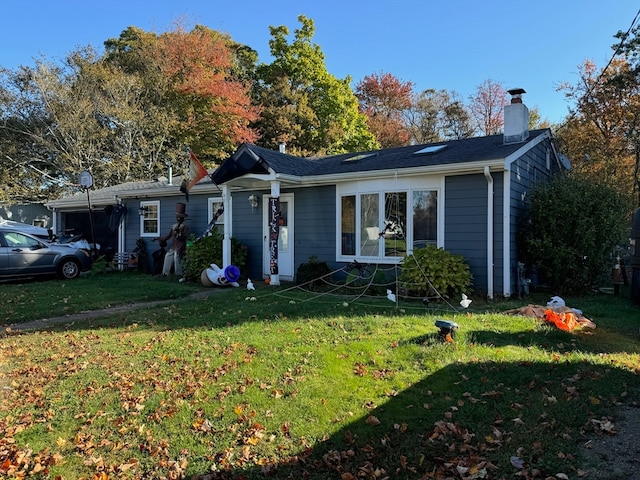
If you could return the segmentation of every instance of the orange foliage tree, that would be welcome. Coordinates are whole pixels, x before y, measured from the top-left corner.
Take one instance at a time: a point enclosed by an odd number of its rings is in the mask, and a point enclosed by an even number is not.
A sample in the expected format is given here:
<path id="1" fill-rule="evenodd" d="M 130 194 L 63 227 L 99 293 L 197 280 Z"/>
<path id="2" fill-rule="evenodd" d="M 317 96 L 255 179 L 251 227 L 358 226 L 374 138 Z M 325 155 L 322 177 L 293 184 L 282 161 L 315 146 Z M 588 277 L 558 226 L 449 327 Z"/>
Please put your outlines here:
<path id="1" fill-rule="evenodd" d="M 629 85 L 625 87 L 615 80 L 629 73 L 629 63 L 623 58 L 615 58 L 608 66 L 606 70 L 599 70 L 593 62 L 588 60 L 580 67 L 580 80 L 577 86 L 565 84 L 559 88 L 565 92 L 566 97 L 575 101 L 576 107 L 556 134 L 563 153 L 569 157 L 576 173 L 611 186 L 631 200 L 637 195 L 637 178 L 638 132 L 640 128 L 640 96 L 637 92 L 637 86 Z"/>
<path id="2" fill-rule="evenodd" d="M 405 145 L 409 143 L 410 135 L 403 120 L 403 113 L 411 107 L 413 88 L 413 82 L 402 82 L 390 73 L 381 73 L 380 75 L 374 74 L 367 76 L 356 85 L 355 93 L 359 102 L 360 110 L 366 115 L 369 128 L 376 138 L 382 148 L 386 148 Z"/>
<path id="3" fill-rule="evenodd" d="M 238 74 L 239 67 L 228 37 L 220 33 L 201 26 L 197 26 L 188 33 L 180 28 L 163 34 L 159 37 L 154 49 L 155 59 L 161 70 L 169 79 L 172 86 L 169 103 L 180 119 L 180 137 L 203 157 L 222 158 L 242 142 L 254 142 L 257 138 L 257 133 L 248 125 L 258 117 L 259 108 L 251 103 L 251 85 Z"/>

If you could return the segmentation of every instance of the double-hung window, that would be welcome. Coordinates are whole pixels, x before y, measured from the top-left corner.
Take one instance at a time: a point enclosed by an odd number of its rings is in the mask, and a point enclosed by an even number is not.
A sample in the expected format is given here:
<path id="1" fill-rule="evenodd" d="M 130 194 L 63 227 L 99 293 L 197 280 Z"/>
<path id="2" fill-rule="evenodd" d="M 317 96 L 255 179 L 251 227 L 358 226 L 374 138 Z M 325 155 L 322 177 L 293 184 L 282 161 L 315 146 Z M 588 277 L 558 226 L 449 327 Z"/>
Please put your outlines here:
<path id="1" fill-rule="evenodd" d="M 224 210 L 225 208 L 222 197 L 213 197 L 208 199 L 208 219 L 210 223 L 209 227 L 213 228 L 217 227 L 221 234 L 223 229 L 225 218 L 225 214 Z M 211 223 L 216 215 L 218 216 L 212 226 Z"/>
<path id="2" fill-rule="evenodd" d="M 340 186 L 338 193 L 338 222 L 339 233 L 338 260 L 361 259 L 365 261 L 375 261 L 385 263 L 397 263 L 406 255 L 415 249 L 430 244 L 438 245 L 442 243 L 441 234 L 442 205 L 438 202 L 439 193 L 442 189 L 440 182 L 419 182 L 415 181 L 396 182 L 395 188 L 390 189 L 380 182 L 360 182 L 356 184 Z M 375 190 L 366 187 L 382 187 Z"/>
<path id="3" fill-rule="evenodd" d="M 160 219 L 159 215 L 160 209 L 160 201 L 141 201 L 139 211 L 141 213 L 140 218 L 140 233 L 141 237 L 158 237 L 160 234 Z"/>

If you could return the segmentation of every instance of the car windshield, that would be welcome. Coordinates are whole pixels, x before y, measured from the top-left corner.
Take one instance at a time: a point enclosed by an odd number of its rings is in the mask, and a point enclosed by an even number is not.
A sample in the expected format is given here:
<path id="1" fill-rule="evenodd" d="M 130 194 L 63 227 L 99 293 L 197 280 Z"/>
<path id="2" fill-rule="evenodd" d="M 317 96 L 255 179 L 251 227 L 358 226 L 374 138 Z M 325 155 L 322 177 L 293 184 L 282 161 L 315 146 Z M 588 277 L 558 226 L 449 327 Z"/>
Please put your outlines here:
<path id="1" fill-rule="evenodd" d="M 34 246 L 39 245 L 41 242 L 34 238 L 25 235 L 18 232 L 3 232 L 4 239 L 8 247 L 19 247 L 28 248 Z"/>

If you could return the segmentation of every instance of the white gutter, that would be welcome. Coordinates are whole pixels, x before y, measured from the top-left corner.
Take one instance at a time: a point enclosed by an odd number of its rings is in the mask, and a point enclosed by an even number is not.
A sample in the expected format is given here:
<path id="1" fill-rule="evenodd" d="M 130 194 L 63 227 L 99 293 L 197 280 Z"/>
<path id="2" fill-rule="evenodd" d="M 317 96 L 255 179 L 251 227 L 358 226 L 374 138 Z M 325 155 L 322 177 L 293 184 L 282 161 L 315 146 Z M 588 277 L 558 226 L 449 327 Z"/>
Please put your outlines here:
<path id="1" fill-rule="evenodd" d="M 450 175 L 460 175 L 473 173 L 477 173 L 479 169 L 483 169 L 487 167 L 504 168 L 505 157 L 486 161 L 474 162 L 470 162 L 462 164 L 448 164 L 429 167 L 424 166 L 367 171 L 339 173 L 340 182 L 341 181 L 380 179 L 420 175 L 445 174 Z M 306 185 L 336 184 L 336 175 L 317 175 L 315 176 L 306 176 L 300 180 L 300 185 Z"/>
<path id="2" fill-rule="evenodd" d="M 494 274 L 493 241 L 494 243 L 493 234 L 494 208 L 493 206 L 494 200 L 493 179 L 490 173 L 489 166 L 484 166 L 484 174 L 487 180 L 487 231 L 487 295 L 490 300 L 494 298 Z"/>
<path id="3" fill-rule="evenodd" d="M 380 170 L 339 173 L 340 181 L 367 180 L 408 177 L 418 175 L 437 175 L 441 174 L 456 175 L 472 174 L 487 167 L 503 168 L 506 158 L 497 158 L 491 160 L 475 162 L 469 162 L 462 164 L 449 164 L 426 167 L 422 166 L 418 167 L 386 169 Z M 336 176 L 328 174 L 322 175 L 297 176 L 293 175 L 269 173 L 271 175 L 257 174 L 247 174 L 237 178 L 242 181 L 248 179 L 267 182 L 276 180 L 288 185 L 294 184 L 305 187 L 328 185 L 336 185 Z M 229 187 L 235 190 L 246 190 L 254 187 L 243 185 L 234 185 L 234 179 L 228 182 Z M 207 184 L 202 185 L 202 187 L 207 188 Z"/>

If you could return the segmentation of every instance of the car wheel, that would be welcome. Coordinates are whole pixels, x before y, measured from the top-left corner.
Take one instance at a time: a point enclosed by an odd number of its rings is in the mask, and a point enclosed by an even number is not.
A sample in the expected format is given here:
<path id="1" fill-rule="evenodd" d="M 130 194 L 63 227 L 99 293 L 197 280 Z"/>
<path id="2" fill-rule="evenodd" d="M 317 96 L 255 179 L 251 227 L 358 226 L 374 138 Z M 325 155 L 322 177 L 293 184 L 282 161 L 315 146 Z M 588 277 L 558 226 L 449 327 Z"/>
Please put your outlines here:
<path id="1" fill-rule="evenodd" d="M 80 266 L 78 261 L 73 259 L 66 259 L 59 265 L 59 274 L 62 278 L 67 279 L 74 279 L 79 276 L 80 272 Z"/>

